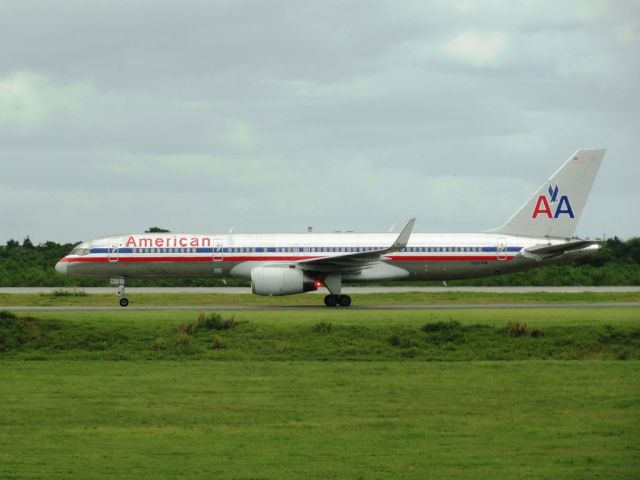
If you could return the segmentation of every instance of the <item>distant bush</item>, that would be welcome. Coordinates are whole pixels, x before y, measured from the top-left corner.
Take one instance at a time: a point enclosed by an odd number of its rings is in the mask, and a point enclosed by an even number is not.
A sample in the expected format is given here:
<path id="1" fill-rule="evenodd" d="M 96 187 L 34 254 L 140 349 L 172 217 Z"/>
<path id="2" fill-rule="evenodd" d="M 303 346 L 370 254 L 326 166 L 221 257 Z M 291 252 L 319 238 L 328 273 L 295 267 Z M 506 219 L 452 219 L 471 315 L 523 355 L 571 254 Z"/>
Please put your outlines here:
<path id="1" fill-rule="evenodd" d="M 178 334 L 189 335 L 193 335 L 195 332 L 197 328 L 197 324 L 194 322 L 184 322 L 182 323 L 176 327 Z"/>
<path id="2" fill-rule="evenodd" d="M 451 320 L 447 322 L 442 321 L 424 324 L 421 330 L 426 333 L 431 341 L 438 343 L 459 342 L 464 339 L 465 328 L 459 321 Z"/>
<path id="3" fill-rule="evenodd" d="M 422 329 L 425 333 L 446 332 L 458 332 L 462 330 L 462 326 L 459 321 L 451 320 L 447 322 L 441 321 L 432 323 L 428 323 L 423 326 Z"/>
<path id="4" fill-rule="evenodd" d="M 332 323 L 322 322 L 319 323 L 312 326 L 312 331 L 316 333 L 325 334 L 329 334 L 331 333 L 333 328 Z"/>
<path id="5" fill-rule="evenodd" d="M 0 320 L 14 320 L 18 317 L 12 312 L 8 311 L 0 311 Z"/>
<path id="6" fill-rule="evenodd" d="M 209 345 L 209 349 L 213 349 L 213 350 L 226 348 L 226 344 L 223 341 L 219 336 L 214 336 L 210 344 Z"/>
<path id="7" fill-rule="evenodd" d="M 416 332 L 412 331 L 405 330 L 402 334 L 394 334 L 389 337 L 387 341 L 393 347 L 398 347 L 404 350 L 411 349 L 415 349 L 419 347 L 421 343 L 419 339 L 415 338 Z"/>
<path id="8" fill-rule="evenodd" d="M 167 344 L 166 340 L 162 337 L 157 337 L 154 341 L 152 345 L 152 349 L 156 351 L 163 351 L 167 349 Z"/>
<path id="9" fill-rule="evenodd" d="M 176 349 L 180 349 L 186 347 L 190 347 L 191 345 L 191 336 L 186 334 L 187 333 L 182 333 L 176 337 Z"/>
<path id="10" fill-rule="evenodd" d="M 414 358 L 416 357 L 418 353 L 418 349 L 414 347 L 411 347 L 404 349 L 401 351 L 401 355 L 406 358 Z"/>
<path id="11" fill-rule="evenodd" d="M 529 334 L 533 337 L 543 337 L 545 334 L 543 330 L 536 328 L 535 328 L 531 330 L 531 334 Z"/>
<path id="12" fill-rule="evenodd" d="M 234 316 L 225 319 L 221 315 L 214 313 L 207 315 L 200 313 L 195 321 L 184 321 L 175 328 L 179 338 L 184 337 L 188 338 L 200 331 L 217 331 L 226 330 L 234 328 L 237 324 Z M 180 342 L 187 342 L 184 338 Z"/>
<path id="13" fill-rule="evenodd" d="M 526 324 L 517 322 L 509 322 L 505 328 L 506 333 L 514 337 L 528 336 L 530 333 L 528 326 Z"/>
<path id="14" fill-rule="evenodd" d="M 536 337 L 540 337 L 544 336 L 544 331 L 540 329 L 536 328 L 530 329 L 526 323 L 513 322 L 509 322 L 505 328 L 506 333 L 513 337 L 520 337 L 527 336 Z"/>
<path id="15" fill-rule="evenodd" d="M 225 319 L 219 314 L 215 312 L 205 316 L 202 312 L 199 314 L 195 325 L 195 329 L 208 331 L 215 330 L 227 330 L 236 327 L 237 323 L 233 315 L 226 319 Z"/>
<path id="16" fill-rule="evenodd" d="M 45 337 L 51 335 L 55 335 L 55 331 L 59 329 L 59 322 L 56 320 L 50 320 L 42 321 L 30 316 L 18 317 L 13 312 L 3 311 L 0 314 L 0 352 L 4 352 L 21 348 L 25 346 L 41 345 L 40 341 Z M 45 341 L 42 343 L 50 346 L 52 341 Z"/>

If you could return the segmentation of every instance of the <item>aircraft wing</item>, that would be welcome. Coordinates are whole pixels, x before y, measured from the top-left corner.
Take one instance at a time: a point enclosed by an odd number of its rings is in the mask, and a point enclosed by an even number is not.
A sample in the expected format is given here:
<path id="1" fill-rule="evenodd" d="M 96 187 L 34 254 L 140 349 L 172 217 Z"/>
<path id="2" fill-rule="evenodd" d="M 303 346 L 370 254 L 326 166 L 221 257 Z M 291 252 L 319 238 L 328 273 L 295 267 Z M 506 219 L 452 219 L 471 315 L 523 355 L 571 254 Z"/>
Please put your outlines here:
<path id="1" fill-rule="evenodd" d="M 380 261 L 383 255 L 399 251 L 406 247 L 415 223 L 415 218 L 411 218 L 407 224 L 391 246 L 383 249 L 372 250 L 365 252 L 348 253 L 341 255 L 323 257 L 300 261 L 298 264 L 302 269 L 311 271 L 327 273 L 349 273 L 358 272 Z"/>
<path id="2" fill-rule="evenodd" d="M 595 245 L 599 245 L 601 242 L 593 240 L 577 240 L 566 243 L 557 245 L 544 245 L 531 247 L 524 250 L 525 253 L 531 254 L 545 258 L 550 258 L 570 253 L 576 252 Z"/>

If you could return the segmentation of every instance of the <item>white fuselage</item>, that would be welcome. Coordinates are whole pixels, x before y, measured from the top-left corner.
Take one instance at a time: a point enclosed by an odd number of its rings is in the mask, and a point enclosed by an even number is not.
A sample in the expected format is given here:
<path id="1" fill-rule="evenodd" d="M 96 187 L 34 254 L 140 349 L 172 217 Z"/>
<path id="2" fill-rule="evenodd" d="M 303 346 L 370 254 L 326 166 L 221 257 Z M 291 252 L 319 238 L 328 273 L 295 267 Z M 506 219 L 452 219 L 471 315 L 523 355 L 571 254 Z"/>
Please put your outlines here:
<path id="1" fill-rule="evenodd" d="M 83 277 L 132 278 L 167 277 L 206 277 L 250 279 L 252 270 L 261 265 L 277 263 L 296 263 L 307 259 L 324 258 L 385 248 L 394 241 L 396 234 L 372 234 L 342 233 L 322 234 L 308 233 L 304 234 L 237 234 L 215 235 L 163 234 L 135 234 L 100 238 L 79 246 L 59 263 L 58 270 L 69 275 Z M 523 249 L 537 245 L 555 245 L 565 243 L 562 239 L 529 238 L 486 233 L 476 234 L 427 234 L 413 233 L 405 249 L 382 256 L 381 261 L 357 273 L 342 275 L 345 281 L 365 281 L 403 278 L 433 280 L 479 277 L 522 270 L 540 265 L 541 261 L 522 254 Z"/>

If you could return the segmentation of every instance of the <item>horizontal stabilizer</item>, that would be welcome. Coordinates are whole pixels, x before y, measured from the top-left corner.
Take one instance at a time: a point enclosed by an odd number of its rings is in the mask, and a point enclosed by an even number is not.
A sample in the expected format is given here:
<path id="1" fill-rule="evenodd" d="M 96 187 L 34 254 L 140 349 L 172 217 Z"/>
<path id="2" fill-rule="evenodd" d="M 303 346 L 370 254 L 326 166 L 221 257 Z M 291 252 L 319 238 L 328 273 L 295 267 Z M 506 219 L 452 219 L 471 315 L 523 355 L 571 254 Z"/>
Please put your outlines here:
<path id="1" fill-rule="evenodd" d="M 526 253 L 531 254 L 545 258 L 550 258 L 579 251 L 594 246 L 599 246 L 600 242 L 593 240 L 580 240 L 557 245 L 546 245 L 536 246 L 525 249 Z"/>

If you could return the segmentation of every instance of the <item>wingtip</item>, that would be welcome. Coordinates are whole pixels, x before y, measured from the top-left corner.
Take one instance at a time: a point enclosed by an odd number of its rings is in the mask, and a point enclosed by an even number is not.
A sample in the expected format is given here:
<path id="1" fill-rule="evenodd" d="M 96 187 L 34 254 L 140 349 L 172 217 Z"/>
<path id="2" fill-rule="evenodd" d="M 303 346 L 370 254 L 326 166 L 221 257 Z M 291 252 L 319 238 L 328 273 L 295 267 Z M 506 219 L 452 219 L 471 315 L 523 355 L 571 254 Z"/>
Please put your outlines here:
<path id="1" fill-rule="evenodd" d="M 396 247 L 403 248 L 405 247 L 412 232 L 415 223 L 416 217 L 410 219 L 400 234 L 397 238 L 395 243 Z"/>

